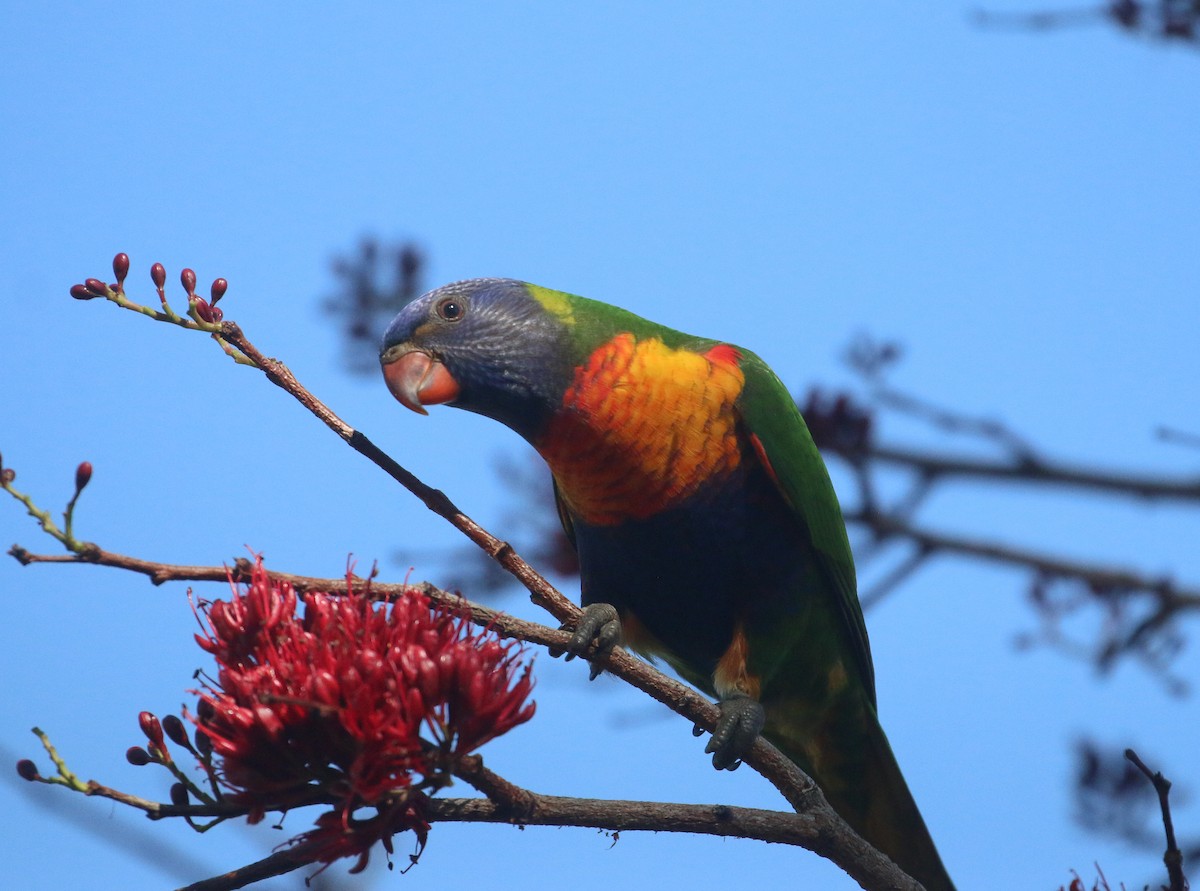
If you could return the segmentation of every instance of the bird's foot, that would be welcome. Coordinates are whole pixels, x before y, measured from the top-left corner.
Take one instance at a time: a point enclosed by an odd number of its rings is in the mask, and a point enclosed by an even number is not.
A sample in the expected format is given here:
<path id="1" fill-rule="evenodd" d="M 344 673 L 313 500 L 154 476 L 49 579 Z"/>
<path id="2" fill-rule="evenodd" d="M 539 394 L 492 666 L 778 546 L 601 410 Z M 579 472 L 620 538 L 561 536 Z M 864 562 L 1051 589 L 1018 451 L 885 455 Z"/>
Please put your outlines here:
<path id="1" fill-rule="evenodd" d="M 744 694 L 736 694 L 717 702 L 720 714 L 715 730 L 705 749 L 705 753 L 713 755 L 713 765 L 716 769 L 734 770 L 741 765 L 741 760 L 758 737 L 765 723 L 765 711 L 758 701 Z M 705 731 L 699 725 L 692 731 L 698 737 Z"/>
<path id="2" fill-rule="evenodd" d="M 571 639 L 565 647 L 567 661 L 586 654 L 591 646 L 595 646 L 595 656 L 603 656 L 610 652 L 621 639 L 621 625 L 619 613 L 613 605 L 604 603 L 594 603 L 583 607 L 583 615 L 574 629 Z M 603 670 L 602 664 L 597 660 L 591 662 L 589 679 L 594 680 Z M 561 656 L 564 650 L 550 649 L 550 656 L 555 657 Z M 562 625 L 559 630 L 570 630 L 567 625 Z"/>

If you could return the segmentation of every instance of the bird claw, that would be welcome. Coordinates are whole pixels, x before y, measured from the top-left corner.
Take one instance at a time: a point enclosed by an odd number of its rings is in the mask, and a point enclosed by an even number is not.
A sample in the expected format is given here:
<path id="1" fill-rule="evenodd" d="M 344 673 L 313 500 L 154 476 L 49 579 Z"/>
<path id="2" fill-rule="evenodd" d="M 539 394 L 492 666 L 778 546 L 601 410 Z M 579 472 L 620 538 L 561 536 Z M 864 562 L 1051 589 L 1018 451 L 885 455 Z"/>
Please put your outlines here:
<path id="1" fill-rule="evenodd" d="M 743 694 L 736 694 L 717 703 L 720 715 L 712 736 L 705 748 L 705 753 L 713 755 L 713 767 L 719 770 L 734 770 L 741 765 L 741 760 L 757 739 L 765 723 L 765 711 L 758 701 Z M 704 730 L 697 725 L 692 731 L 698 737 Z"/>
<path id="2" fill-rule="evenodd" d="M 566 661 L 585 655 L 594 643 L 595 649 L 594 657 L 608 654 L 620 640 L 621 626 L 619 613 L 612 605 L 604 603 L 594 603 L 583 607 L 583 615 L 576 626 L 569 641 L 564 649 L 550 649 L 550 655 L 555 658 L 566 652 Z M 591 661 L 589 680 L 594 680 L 604 669 L 599 660 Z M 566 625 L 562 625 L 559 630 L 572 630 Z"/>

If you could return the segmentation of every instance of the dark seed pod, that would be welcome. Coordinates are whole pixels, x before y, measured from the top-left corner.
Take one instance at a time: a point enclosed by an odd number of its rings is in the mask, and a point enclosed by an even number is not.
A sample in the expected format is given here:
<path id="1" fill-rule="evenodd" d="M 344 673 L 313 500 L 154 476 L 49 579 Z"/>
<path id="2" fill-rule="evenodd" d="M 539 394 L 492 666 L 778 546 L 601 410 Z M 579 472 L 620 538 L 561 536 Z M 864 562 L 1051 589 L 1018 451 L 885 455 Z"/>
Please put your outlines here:
<path id="1" fill-rule="evenodd" d="M 130 258 L 126 253 L 122 252 L 115 255 L 113 259 L 112 265 L 118 286 L 121 285 L 127 276 L 130 268 Z"/>
<path id="2" fill-rule="evenodd" d="M 166 270 L 162 263 L 154 263 L 151 268 L 151 275 L 152 281 L 156 287 L 161 290 L 165 286 L 166 276 Z"/>
<path id="3" fill-rule="evenodd" d="M 79 464 L 76 471 L 75 482 L 76 493 L 80 492 L 88 483 L 92 476 L 93 468 L 91 462 L 85 461 Z"/>
<path id="4" fill-rule="evenodd" d="M 152 759 L 146 750 L 139 746 L 132 746 L 126 752 L 126 760 L 131 764 L 135 766 L 144 766 L 151 763 Z"/>
<path id="5" fill-rule="evenodd" d="M 168 715 L 162 719 L 162 726 L 168 738 L 177 744 L 186 747 L 191 746 L 184 723 L 177 715 Z"/>
<path id="6" fill-rule="evenodd" d="M 27 781 L 34 781 L 38 779 L 40 775 L 37 767 L 33 761 L 28 759 L 22 759 L 17 762 L 16 768 L 18 775 L 23 779 Z"/>

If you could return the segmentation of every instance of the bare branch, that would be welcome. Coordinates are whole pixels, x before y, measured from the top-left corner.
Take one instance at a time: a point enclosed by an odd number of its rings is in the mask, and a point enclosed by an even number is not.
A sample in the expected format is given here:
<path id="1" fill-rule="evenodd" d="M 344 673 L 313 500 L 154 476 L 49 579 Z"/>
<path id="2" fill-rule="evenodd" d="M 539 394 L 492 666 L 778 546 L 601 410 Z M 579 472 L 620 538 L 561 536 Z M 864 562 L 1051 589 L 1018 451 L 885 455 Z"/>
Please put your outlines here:
<path id="1" fill-rule="evenodd" d="M 1172 783 L 1159 772 L 1152 772 L 1132 749 L 1125 749 L 1125 757 L 1138 768 L 1141 772 L 1152 784 L 1158 796 L 1166 838 L 1166 848 L 1163 859 L 1167 869 L 1170 883 L 1169 891 L 1186 891 L 1187 881 L 1182 869 L 1183 857 L 1177 845 L 1168 798 Z"/>
<path id="2" fill-rule="evenodd" d="M 856 458 L 876 461 L 908 468 L 929 479 L 956 477 L 978 480 L 993 480 L 1003 483 L 1023 483 L 1084 488 L 1145 499 L 1168 499 L 1200 501 L 1200 476 L 1175 477 L 1153 476 L 1115 471 L 1083 468 L 1031 456 L 1015 461 L 991 461 L 881 445 L 868 445 Z"/>
<path id="3" fill-rule="evenodd" d="M 1045 553 L 977 538 L 932 531 L 885 513 L 850 512 L 846 517 L 848 521 L 866 525 L 878 536 L 903 538 L 930 552 L 943 551 L 1029 569 L 1050 576 L 1075 578 L 1097 589 L 1122 589 L 1154 592 L 1175 611 L 1200 608 L 1200 590 L 1181 586 L 1169 578 L 1148 576 L 1133 570 L 1100 566 L 1056 557 Z"/>
<path id="4" fill-rule="evenodd" d="M 868 889 L 920 888 L 885 856 L 859 837 L 832 809 L 815 783 L 763 738 L 759 739 L 743 760 L 770 781 L 797 812 L 812 820 L 817 828 L 810 850 L 831 860 Z M 716 706 L 692 689 L 667 677 L 648 664 L 617 647 L 604 657 L 588 654 L 585 658 L 601 658 L 605 668 L 697 725 L 713 730 L 719 715 Z M 155 563 L 110 552 L 90 543 L 83 553 L 50 558 L 15 546 L 10 553 L 24 564 L 57 563 L 106 565 L 146 575 L 154 584 L 169 580 L 215 581 L 244 580 L 249 573 L 249 561 L 236 561 L 232 567 L 181 566 Z M 469 611 L 473 622 L 490 626 L 501 635 L 563 650 L 570 639 L 569 633 L 519 619 L 473 604 L 458 596 L 426 584 L 392 585 L 372 582 L 373 593 L 384 599 L 416 588 L 438 603 Z M 504 792 L 495 776 L 481 771 L 469 773 L 474 785 L 501 799 L 506 814 L 528 812 L 529 802 L 522 803 L 520 790 Z M 274 578 L 288 581 L 303 590 L 337 593 L 348 590 L 348 581 L 269 573 Z M 160 805 L 122 797 L 122 793 L 89 784 L 88 794 L 105 795 L 163 817 L 169 814 Z M 299 866 L 293 858 L 269 858 L 249 871 L 235 871 L 227 881 L 238 881 L 257 870 Z M 520 560 L 506 545 L 494 557 Z M 208 888 L 241 887 L 235 884 L 212 884 Z M 187 812 L 195 817 L 204 813 L 203 806 Z"/>

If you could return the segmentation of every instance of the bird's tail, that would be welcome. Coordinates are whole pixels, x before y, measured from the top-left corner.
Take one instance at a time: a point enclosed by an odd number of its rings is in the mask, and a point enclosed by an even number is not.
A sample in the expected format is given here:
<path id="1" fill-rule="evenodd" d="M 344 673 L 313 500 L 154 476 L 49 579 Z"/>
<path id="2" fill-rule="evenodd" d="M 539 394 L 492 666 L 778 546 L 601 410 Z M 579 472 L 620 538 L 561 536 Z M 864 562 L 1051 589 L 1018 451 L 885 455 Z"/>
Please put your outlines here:
<path id="1" fill-rule="evenodd" d="M 863 699 L 859 708 L 840 709 L 813 728 L 812 723 L 802 731 L 786 718 L 798 714 L 790 709 L 780 709 L 785 719 L 776 721 L 769 706 L 765 736 L 818 783 L 832 807 L 852 828 L 930 891 L 954 891 L 954 887 L 896 761 L 872 706 Z"/>

